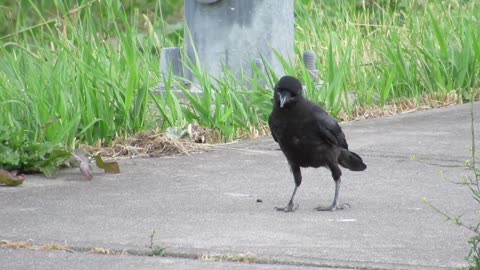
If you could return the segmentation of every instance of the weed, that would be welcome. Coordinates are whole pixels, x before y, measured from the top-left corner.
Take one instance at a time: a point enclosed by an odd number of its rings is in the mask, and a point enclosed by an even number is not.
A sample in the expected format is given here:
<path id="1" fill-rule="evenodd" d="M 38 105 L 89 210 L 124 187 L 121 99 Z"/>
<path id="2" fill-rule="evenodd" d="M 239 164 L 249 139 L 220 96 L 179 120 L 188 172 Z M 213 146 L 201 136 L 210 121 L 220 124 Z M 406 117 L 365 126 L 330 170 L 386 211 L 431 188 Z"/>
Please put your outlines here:
<path id="1" fill-rule="evenodd" d="M 470 249 L 466 257 L 466 259 L 470 266 L 468 269 L 475 270 L 480 268 L 480 220 L 476 220 L 477 224 L 465 223 L 462 219 L 463 215 L 454 215 L 432 204 L 427 198 L 423 198 L 423 201 L 427 204 L 434 210 L 443 216 L 446 220 L 451 222 L 456 225 L 460 226 L 469 230 L 474 234 L 469 240 L 468 243 L 470 245 Z M 471 114 L 471 147 L 470 149 L 471 159 L 465 161 L 464 167 L 470 171 L 472 175 L 465 175 L 463 179 L 463 184 L 470 190 L 473 197 L 477 203 L 480 203 L 480 170 L 478 167 L 476 153 L 474 119 L 473 103 L 472 101 Z M 438 164 L 431 164 L 434 165 L 446 167 L 444 165 Z M 454 165 L 456 167 L 460 166 Z"/>
<path id="2" fill-rule="evenodd" d="M 155 237 L 156 231 L 154 228 L 150 236 L 150 242 L 149 247 L 151 250 L 151 254 L 150 252 L 149 256 L 165 256 L 165 250 L 166 248 L 158 244 L 155 244 Z"/>

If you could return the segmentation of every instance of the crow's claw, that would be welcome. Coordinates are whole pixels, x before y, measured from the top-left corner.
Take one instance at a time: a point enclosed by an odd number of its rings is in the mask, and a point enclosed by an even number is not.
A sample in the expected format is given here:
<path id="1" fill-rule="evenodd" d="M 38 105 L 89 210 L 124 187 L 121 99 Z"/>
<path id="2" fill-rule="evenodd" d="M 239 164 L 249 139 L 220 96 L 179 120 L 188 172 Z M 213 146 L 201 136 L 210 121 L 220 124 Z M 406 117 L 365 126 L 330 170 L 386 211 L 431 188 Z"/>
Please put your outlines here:
<path id="1" fill-rule="evenodd" d="M 299 207 L 298 203 L 297 205 L 290 204 L 285 207 L 275 207 L 274 209 L 278 211 L 288 212 L 292 212 L 296 211 Z"/>
<path id="2" fill-rule="evenodd" d="M 319 207 L 314 208 L 314 210 L 319 211 L 333 211 L 331 212 L 338 210 L 344 210 L 346 207 L 351 208 L 350 204 L 346 203 L 345 204 L 339 205 L 331 205 L 327 207 L 321 206 L 317 206 Z"/>

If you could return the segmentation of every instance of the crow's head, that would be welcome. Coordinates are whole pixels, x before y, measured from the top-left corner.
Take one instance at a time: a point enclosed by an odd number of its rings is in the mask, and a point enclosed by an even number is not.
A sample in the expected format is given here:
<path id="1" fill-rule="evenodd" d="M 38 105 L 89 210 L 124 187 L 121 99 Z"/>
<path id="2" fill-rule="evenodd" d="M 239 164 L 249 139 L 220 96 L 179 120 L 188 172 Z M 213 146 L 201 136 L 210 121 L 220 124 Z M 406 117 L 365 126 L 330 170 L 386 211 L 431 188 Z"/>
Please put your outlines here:
<path id="1" fill-rule="evenodd" d="M 292 76 L 283 76 L 276 85 L 274 90 L 274 96 L 275 104 L 282 108 L 287 107 L 291 104 L 295 103 L 302 95 L 302 85 L 300 81 L 296 78 Z"/>

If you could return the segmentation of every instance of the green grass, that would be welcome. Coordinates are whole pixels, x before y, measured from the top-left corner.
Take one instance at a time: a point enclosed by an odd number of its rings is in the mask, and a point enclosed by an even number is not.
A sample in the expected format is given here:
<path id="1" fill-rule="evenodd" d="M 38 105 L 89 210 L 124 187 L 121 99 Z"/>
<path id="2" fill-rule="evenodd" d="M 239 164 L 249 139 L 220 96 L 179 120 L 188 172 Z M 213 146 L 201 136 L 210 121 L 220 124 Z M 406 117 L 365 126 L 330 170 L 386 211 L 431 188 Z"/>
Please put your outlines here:
<path id="1" fill-rule="evenodd" d="M 357 90 L 360 105 L 369 105 L 377 103 L 383 105 L 390 100 L 400 97 L 418 98 L 424 94 L 433 92 L 445 94 L 452 90 L 457 90 L 464 98 L 468 98 L 470 90 L 479 87 L 479 35 L 480 3 L 473 1 L 442 1 L 426 3 L 426 1 L 376 1 L 373 6 L 360 6 L 350 1 L 303 1 L 306 5 L 297 5 L 296 10 L 297 26 L 297 49 L 299 53 L 306 49 L 312 49 L 319 54 L 318 62 L 325 81 L 333 83 L 340 76 L 342 86 L 332 91 L 337 92 L 348 90 Z M 330 105 L 336 107 L 331 98 Z"/>
<path id="2" fill-rule="evenodd" d="M 271 107 L 272 86 L 278 78 L 267 69 L 267 73 L 255 72 L 253 78 L 238 79 L 227 70 L 221 78 L 211 78 L 198 66 L 190 66 L 198 81 L 204 95 L 192 95 L 182 81 L 165 77 L 167 91 L 165 95 L 154 95 L 148 90 L 159 84 L 159 51 L 162 47 L 183 45 L 180 0 L 170 1 L 139 0 L 135 1 L 101 0 L 81 1 L 23 1 L 3 1 L 0 10 L 0 41 L 0 168 L 34 171 L 49 163 L 60 164 L 59 157 L 53 154 L 55 150 L 69 150 L 83 144 L 110 143 L 114 138 L 157 127 L 183 126 L 194 121 L 218 132 L 225 141 L 264 130 Z M 480 74 L 480 3 L 465 0 L 431 1 L 398 0 L 394 1 L 374 1 L 373 6 L 359 5 L 353 0 L 326 1 L 300 0 L 295 2 L 295 52 L 299 59 L 304 50 L 311 49 L 317 53 L 317 64 L 324 84 L 321 90 L 314 90 L 314 83 L 300 62 L 290 65 L 284 62 L 286 73 L 298 76 L 307 86 L 306 96 L 319 103 L 335 116 L 353 111 L 356 107 L 383 106 L 402 97 L 420 99 L 426 94 L 445 95 L 453 90 L 466 101 L 471 90 L 478 91 Z M 186 98 L 179 98 L 173 88 L 180 89 Z M 349 100 L 349 92 L 356 92 L 357 99 Z M 244 84 L 244 80 L 250 81 L 251 90 Z"/>
<path id="3" fill-rule="evenodd" d="M 148 86 L 155 84 L 155 69 L 158 65 L 158 57 L 153 54 L 141 52 L 138 48 L 139 44 L 146 46 L 153 44 L 153 39 L 147 40 L 136 33 L 139 21 L 139 13 L 131 14 L 132 22 L 128 22 L 126 12 L 118 5 L 117 1 L 102 1 L 83 6 L 70 16 L 66 16 L 54 24 L 45 24 L 37 29 L 21 32 L 9 41 L 2 40 L 3 44 L 0 53 L 0 125 L 4 130 L 1 137 L 2 146 L 5 150 L 0 153 L 3 167 L 25 169 L 36 167 L 30 161 L 35 162 L 44 158 L 55 148 L 74 148 L 77 143 L 87 143 L 92 144 L 98 141 L 108 142 L 117 136 L 140 130 L 148 126 L 146 116 Z M 104 21 L 96 21 L 98 15 L 92 11 L 106 12 Z M 107 18 L 122 18 L 118 23 Z"/>

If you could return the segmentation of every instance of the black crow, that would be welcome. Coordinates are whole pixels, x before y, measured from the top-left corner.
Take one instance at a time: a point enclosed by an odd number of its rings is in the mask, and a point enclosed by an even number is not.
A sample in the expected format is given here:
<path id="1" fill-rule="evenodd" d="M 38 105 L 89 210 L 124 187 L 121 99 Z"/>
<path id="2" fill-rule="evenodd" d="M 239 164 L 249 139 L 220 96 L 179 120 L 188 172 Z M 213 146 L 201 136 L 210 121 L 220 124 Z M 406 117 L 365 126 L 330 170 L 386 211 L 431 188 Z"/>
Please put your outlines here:
<path id="1" fill-rule="evenodd" d="M 367 169 L 360 156 L 348 150 L 348 145 L 343 132 L 337 121 L 318 105 L 310 101 L 302 96 L 302 86 L 299 80 L 291 76 L 283 76 L 274 88 L 274 107 L 269 119 L 269 125 L 273 138 L 280 146 L 290 166 L 294 177 L 295 185 L 290 201 L 286 207 L 277 207 L 276 210 L 289 212 L 295 210 L 293 201 L 296 192 L 301 183 L 301 167 L 328 167 L 335 182 L 335 193 L 333 203 L 327 207 L 318 206 L 314 210 L 323 211 L 332 211 L 343 209 L 344 205 L 337 204 L 341 180 L 340 178 L 342 173 L 338 165 L 353 171 L 362 171 Z"/>

